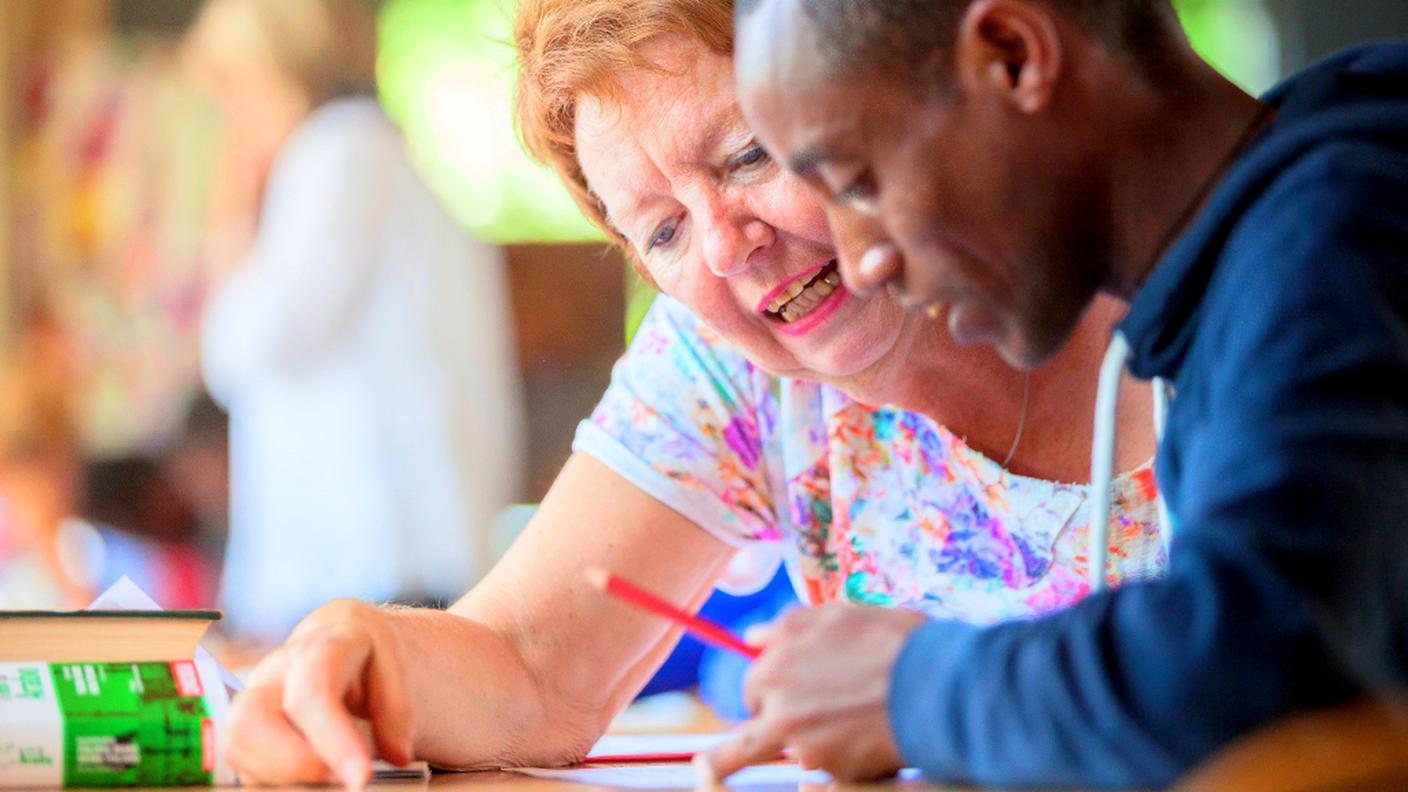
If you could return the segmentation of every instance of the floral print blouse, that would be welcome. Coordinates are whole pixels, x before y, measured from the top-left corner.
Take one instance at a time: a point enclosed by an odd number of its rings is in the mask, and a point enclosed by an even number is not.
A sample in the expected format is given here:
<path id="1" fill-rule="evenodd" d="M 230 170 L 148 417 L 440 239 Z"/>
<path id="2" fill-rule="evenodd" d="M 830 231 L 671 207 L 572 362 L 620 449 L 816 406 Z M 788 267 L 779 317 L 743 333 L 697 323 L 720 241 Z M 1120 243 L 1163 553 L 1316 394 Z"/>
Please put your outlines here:
<path id="1" fill-rule="evenodd" d="M 735 592 L 764 584 L 784 562 L 801 600 L 812 605 L 838 600 L 922 610 L 932 617 L 983 623 L 1035 616 L 1070 605 L 1088 593 L 1087 541 L 1091 495 L 1086 485 L 1058 483 L 1010 474 L 939 424 L 917 413 L 860 404 L 832 386 L 770 375 L 750 363 L 678 303 L 658 297 L 592 416 L 579 426 L 574 445 L 721 540 L 742 548 L 723 586 Z M 1147 464 L 1114 482 L 1107 578 L 1111 584 L 1159 575 L 1166 563 L 1160 538 L 1152 464 Z"/>

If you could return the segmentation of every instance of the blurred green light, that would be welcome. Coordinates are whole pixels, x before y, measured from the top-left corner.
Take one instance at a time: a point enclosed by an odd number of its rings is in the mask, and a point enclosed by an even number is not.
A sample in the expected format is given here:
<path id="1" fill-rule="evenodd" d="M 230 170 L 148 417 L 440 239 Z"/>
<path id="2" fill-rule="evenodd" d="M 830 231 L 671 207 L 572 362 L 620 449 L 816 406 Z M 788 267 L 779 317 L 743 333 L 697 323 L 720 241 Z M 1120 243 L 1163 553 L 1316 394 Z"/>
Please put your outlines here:
<path id="1" fill-rule="evenodd" d="M 381 13 L 379 75 L 383 104 L 404 132 L 412 158 L 453 215 L 476 235 L 497 243 L 600 240 L 604 237 L 583 217 L 553 173 L 531 161 L 518 140 L 510 112 L 515 65 L 511 36 L 514 0 L 387 0 Z M 1174 0 L 1193 46 L 1227 77 L 1251 92 L 1262 92 L 1276 81 L 1279 56 L 1273 24 L 1262 0 Z"/>
<path id="2" fill-rule="evenodd" d="M 1259 94 L 1273 86 L 1279 78 L 1280 60 L 1279 46 L 1274 21 L 1264 0 L 1173 0 L 1191 44 L 1198 53 L 1230 80 L 1250 93 Z"/>
<path id="3" fill-rule="evenodd" d="M 380 15 L 378 78 L 383 105 L 403 131 L 413 161 L 456 219 L 481 238 L 498 243 L 598 240 L 603 236 L 582 215 L 551 171 L 533 162 L 519 144 L 511 115 L 515 62 L 511 39 L 513 0 L 387 0 Z"/>

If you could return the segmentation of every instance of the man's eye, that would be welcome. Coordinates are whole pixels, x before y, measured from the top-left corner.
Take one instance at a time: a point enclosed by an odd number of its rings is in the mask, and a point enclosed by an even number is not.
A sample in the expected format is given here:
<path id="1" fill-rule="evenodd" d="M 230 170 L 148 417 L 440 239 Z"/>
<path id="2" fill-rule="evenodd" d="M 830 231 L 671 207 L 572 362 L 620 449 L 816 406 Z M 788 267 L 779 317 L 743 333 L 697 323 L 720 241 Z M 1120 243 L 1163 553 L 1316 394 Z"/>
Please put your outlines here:
<path id="1" fill-rule="evenodd" d="M 834 193 L 836 202 L 854 204 L 873 202 L 876 193 L 874 181 L 869 171 L 865 171 L 843 188 Z"/>
<path id="2" fill-rule="evenodd" d="M 659 228 L 652 237 L 647 245 L 647 253 L 659 246 L 667 245 L 673 238 L 676 232 L 675 226 L 667 224 Z"/>

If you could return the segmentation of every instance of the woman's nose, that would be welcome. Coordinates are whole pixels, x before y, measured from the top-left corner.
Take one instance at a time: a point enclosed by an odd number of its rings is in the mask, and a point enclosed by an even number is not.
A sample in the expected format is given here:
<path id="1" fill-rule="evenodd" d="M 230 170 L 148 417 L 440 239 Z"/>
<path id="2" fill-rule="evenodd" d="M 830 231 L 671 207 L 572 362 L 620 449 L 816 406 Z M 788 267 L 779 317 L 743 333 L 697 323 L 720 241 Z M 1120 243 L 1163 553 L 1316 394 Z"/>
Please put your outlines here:
<path id="1" fill-rule="evenodd" d="M 753 265 L 753 255 L 758 251 L 771 245 L 774 239 L 774 232 L 771 226 L 756 217 L 722 212 L 710 212 L 704 232 L 703 252 L 710 271 L 719 277 L 730 277 L 744 272 Z"/>

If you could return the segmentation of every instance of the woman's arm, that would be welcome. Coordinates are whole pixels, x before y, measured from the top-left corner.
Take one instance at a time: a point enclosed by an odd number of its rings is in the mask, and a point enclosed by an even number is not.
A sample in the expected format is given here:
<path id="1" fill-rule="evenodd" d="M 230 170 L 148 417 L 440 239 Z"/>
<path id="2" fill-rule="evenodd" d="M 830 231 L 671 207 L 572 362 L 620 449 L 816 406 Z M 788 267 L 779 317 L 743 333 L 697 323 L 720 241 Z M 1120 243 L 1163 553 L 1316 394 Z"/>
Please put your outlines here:
<path id="1" fill-rule="evenodd" d="M 678 629 L 609 599 L 584 584 L 581 569 L 599 565 L 637 581 L 672 600 L 698 608 L 731 556 L 732 548 L 637 489 L 598 461 L 580 454 L 571 458 L 524 534 L 486 579 L 446 612 L 371 607 L 357 602 L 337 602 L 311 614 L 286 645 L 263 662 L 235 703 L 225 744 L 226 758 L 248 781 L 270 783 L 316 782 L 330 779 L 361 785 L 369 775 L 369 754 L 354 719 L 369 720 L 378 752 L 392 762 L 420 758 L 441 766 L 461 768 L 566 763 L 581 757 L 660 664 L 678 637 Z"/>

